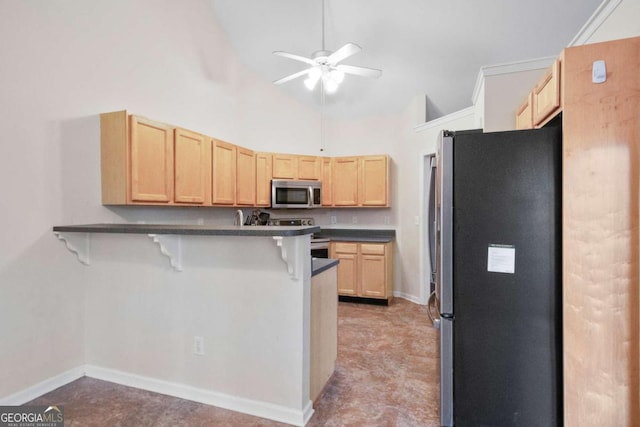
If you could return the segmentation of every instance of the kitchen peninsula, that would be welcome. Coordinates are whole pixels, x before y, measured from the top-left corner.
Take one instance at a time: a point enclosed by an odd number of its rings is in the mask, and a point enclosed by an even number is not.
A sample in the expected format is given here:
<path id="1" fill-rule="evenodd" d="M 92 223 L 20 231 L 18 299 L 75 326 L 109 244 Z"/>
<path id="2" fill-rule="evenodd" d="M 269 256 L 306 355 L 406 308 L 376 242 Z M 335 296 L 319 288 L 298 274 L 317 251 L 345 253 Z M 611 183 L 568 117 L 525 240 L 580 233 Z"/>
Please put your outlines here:
<path id="1" fill-rule="evenodd" d="M 311 389 L 314 365 L 312 351 L 312 281 L 313 269 L 310 255 L 310 234 L 320 231 L 319 227 L 259 227 L 135 224 L 91 224 L 53 227 L 53 231 L 81 261 L 91 267 L 83 271 L 88 286 L 86 318 L 86 375 L 247 413 L 295 425 L 304 425 L 313 413 Z M 325 260 L 316 266 L 324 286 L 333 287 L 329 292 L 335 294 L 335 263 Z M 171 262 L 157 252 L 156 242 Z"/>

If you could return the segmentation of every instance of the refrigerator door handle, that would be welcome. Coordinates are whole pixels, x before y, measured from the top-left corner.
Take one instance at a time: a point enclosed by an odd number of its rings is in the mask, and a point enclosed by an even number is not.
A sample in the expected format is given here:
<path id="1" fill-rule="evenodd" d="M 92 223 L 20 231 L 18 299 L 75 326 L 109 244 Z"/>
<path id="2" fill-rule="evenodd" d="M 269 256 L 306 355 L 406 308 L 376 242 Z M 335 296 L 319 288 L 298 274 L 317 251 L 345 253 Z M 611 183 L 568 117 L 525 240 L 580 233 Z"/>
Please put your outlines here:
<path id="1" fill-rule="evenodd" d="M 434 329 L 440 329 L 440 313 L 438 309 L 439 304 L 437 296 L 436 291 L 433 291 L 430 295 L 427 304 L 427 313 Z M 436 311 L 435 317 L 432 311 L 434 307 Z"/>

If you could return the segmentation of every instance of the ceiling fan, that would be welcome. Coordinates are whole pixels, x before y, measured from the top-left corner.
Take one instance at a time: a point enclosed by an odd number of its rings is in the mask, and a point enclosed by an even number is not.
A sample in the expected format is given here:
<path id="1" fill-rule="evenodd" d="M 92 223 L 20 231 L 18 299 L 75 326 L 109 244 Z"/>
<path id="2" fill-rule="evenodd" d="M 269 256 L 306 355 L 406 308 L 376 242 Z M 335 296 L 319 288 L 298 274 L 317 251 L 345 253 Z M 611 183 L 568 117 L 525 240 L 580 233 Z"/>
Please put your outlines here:
<path id="1" fill-rule="evenodd" d="M 320 81 L 324 89 L 327 93 L 331 93 L 335 92 L 346 74 L 361 76 L 372 78 L 377 78 L 381 76 L 382 70 L 357 66 L 339 64 L 340 62 L 361 51 L 361 47 L 353 43 L 347 43 L 334 52 L 329 51 L 325 49 L 325 15 L 324 0 L 322 2 L 322 49 L 313 53 L 310 58 L 281 51 L 274 51 L 272 54 L 302 62 L 308 64 L 310 67 L 275 81 L 273 83 L 277 85 L 290 81 L 303 76 L 307 76 L 303 83 L 309 90 L 313 90 Z"/>

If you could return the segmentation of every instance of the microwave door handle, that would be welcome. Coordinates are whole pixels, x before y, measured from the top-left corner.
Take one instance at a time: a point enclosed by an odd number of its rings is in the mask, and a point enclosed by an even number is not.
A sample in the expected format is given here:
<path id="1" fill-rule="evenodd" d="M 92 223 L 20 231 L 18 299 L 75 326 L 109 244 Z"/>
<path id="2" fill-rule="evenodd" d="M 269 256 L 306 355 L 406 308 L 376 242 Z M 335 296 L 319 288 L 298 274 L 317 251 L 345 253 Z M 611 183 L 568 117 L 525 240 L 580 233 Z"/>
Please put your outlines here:
<path id="1" fill-rule="evenodd" d="M 308 187 L 309 196 L 309 200 L 308 205 L 309 207 L 313 207 L 313 199 L 314 197 L 312 185 Z"/>

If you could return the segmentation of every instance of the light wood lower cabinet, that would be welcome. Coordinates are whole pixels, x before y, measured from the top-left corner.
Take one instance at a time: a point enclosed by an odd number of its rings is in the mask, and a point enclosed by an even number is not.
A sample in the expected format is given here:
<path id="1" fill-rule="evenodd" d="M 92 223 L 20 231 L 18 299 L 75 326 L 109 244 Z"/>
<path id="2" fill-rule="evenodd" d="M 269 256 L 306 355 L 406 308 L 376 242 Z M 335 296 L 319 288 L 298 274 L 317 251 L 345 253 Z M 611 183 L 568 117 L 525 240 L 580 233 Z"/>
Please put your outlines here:
<path id="1" fill-rule="evenodd" d="M 383 243 L 342 242 L 330 242 L 330 258 L 339 259 L 337 278 L 339 295 L 381 299 L 393 299 L 393 242 Z"/>

